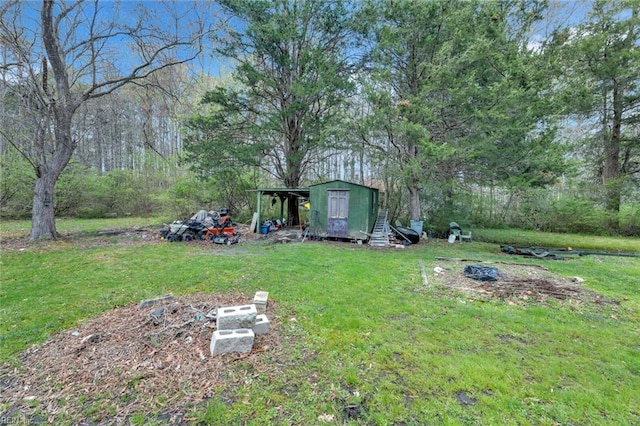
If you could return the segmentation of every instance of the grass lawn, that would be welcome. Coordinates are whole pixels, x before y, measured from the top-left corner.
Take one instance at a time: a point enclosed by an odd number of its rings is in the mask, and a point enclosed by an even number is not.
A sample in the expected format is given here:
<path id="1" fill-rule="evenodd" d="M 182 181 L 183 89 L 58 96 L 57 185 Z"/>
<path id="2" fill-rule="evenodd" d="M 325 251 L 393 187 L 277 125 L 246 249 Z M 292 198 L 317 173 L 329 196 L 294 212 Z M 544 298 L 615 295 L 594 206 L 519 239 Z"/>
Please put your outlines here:
<path id="1" fill-rule="evenodd" d="M 9 381 L 10 371 L 22 369 L 22 352 L 116 307 L 134 305 L 141 300 L 165 294 L 240 293 L 250 299 L 257 290 L 266 290 L 277 307 L 273 320 L 279 347 L 226 363 L 228 381 L 217 386 L 209 399 L 184 407 L 170 407 L 195 424 L 295 424 L 412 425 L 441 424 L 640 425 L 640 258 L 592 255 L 567 257 L 564 261 L 519 258 L 502 254 L 495 241 L 449 244 L 444 241 L 423 242 L 405 249 L 374 250 L 348 243 L 271 244 L 261 240 L 213 250 L 208 245 L 183 243 L 152 243 L 120 244 L 116 237 L 105 237 L 96 245 L 77 239 L 27 245 L 19 249 L 3 248 L 0 260 L 0 356 L 3 388 Z M 481 298 L 446 285 L 446 274 L 460 271 L 465 264 L 435 259 L 441 257 L 531 263 L 546 267 L 559 277 L 583 277 L 583 286 L 616 303 L 551 298 Z M 88 395 L 80 402 L 61 395 L 55 403 L 42 401 L 37 393 L 17 406 L 1 388 L 0 418 L 42 420 L 61 424 L 112 423 L 118 404 L 110 395 Z M 482 230 L 477 238 L 514 244 L 640 253 L 640 240 Z M 123 419 L 128 424 L 171 424 L 162 401 L 151 394 Z M 71 221 L 59 224 L 60 231 L 81 229 L 93 233 L 104 228 L 130 227 L 145 223 L 132 219 L 105 223 Z M 2 223 L 4 238 L 27 234 L 23 223 Z M 449 268 L 442 279 L 436 277 L 435 267 Z M 254 360 L 263 360 L 266 369 L 256 372 Z M 424 286 L 421 263 L 429 284 Z M 74 413 L 64 407 L 79 407 Z M 196 379 L 189 386 L 200 386 Z"/>

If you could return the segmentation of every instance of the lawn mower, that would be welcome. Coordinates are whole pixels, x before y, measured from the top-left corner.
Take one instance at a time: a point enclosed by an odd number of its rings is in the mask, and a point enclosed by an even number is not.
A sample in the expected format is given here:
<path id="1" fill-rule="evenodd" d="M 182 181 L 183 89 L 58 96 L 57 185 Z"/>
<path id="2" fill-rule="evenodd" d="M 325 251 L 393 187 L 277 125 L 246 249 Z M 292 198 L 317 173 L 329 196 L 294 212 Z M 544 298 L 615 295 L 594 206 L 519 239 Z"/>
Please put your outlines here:
<path id="1" fill-rule="evenodd" d="M 205 210 L 200 210 L 190 218 L 184 221 L 179 220 L 175 221 L 167 227 L 161 229 L 160 233 L 163 238 L 170 242 L 181 241 L 190 241 L 196 239 L 204 239 L 204 235 L 206 231 L 205 227 L 205 223 L 209 213 Z"/>
<path id="2" fill-rule="evenodd" d="M 163 238 L 170 242 L 180 241 L 201 240 L 205 240 L 220 244 L 225 244 L 229 245 L 239 242 L 239 234 L 233 226 L 232 221 L 227 208 L 222 208 L 220 212 L 201 210 L 190 218 L 184 221 L 178 220 L 174 222 L 160 231 Z"/>
<path id="3" fill-rule="evenodd" d="M 225 227 L 221 228 L 208 228 L 205 234 L 205 239 L 212 242 L 216 244 L 222 244 L 229 245 L 238 243 L 240 240 L 240 233 L 236 231 L 234 227 Z"/>
<path id="4" fill-rule="evenodd" d="M 206 222 L 206 230 L 204 235 L 204 239 L 217 244 L 222 244 L 231 245 L 239 242 L 240 238 L 240 233 L 236 231 L 233 226 L 231 218 L 226 208 L 222 208 L 219 212 L 211 212 L 210 218 L 212 219 L 212 224 Z"/>

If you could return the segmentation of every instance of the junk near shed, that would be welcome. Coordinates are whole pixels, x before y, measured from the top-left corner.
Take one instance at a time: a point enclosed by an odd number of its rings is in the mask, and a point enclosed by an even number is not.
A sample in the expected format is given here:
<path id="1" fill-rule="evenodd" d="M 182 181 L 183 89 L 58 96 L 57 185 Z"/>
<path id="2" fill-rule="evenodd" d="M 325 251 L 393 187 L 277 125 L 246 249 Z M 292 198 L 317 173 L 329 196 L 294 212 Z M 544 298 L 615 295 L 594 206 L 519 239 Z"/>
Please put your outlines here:
<path id="1" fill-rule="evenodd" d="M 223 208 L 218 211 L 212 211 L 200 210 L 188 219 L 184 221 L 178 220 L 160 230 L 161 236 L 169 242 L 198 240 L 209 241 L 218 244 L 222 244 L 231 245 L 239 242 L 240 238 L 240 233 L 236 231 L 227 208 Z"/>
<path id="2" fill-rule="evenodd" d="M 500 276 L 500 272 L 497 268 L 477 265 L 466 265 L 463 271 L 464 275 L 469 278 L 480 281 L 497 281 Z"/>
<path id="3" fill-rule="evenodd" d="M 564 255 L 575 255 L 580 256 L 593 255 L 610 256 L 633 257 L 640 257 L 640 254 L 636 253 L 609 252 L 597 251 L 576 250 L 571 248 L 554 249 L 550 249 L 539 247 L 521 247 L 506 245 L 501 245 L 501 251 L 508 254 L 519 255 L 531 257 L 547 259 L 564 260 Z"/>
<path id="4" fill-rule="evenodd" d="M 279 219 L 266 219 L 261 223 L 259 228 L 260 234 L 268 234 L 269 232 L 282 229 L 284 226 L 284 221 Z"/>
<path id="5" fill-rule="evenodd" d="M 411 244 L 415 244 L 419 243 L 420 235 L 417 231 L 413 229 L 400 226 L 397 226 L 393 228 L 396 232 L 398 239 L 403 239 L 411 243 Z"/>

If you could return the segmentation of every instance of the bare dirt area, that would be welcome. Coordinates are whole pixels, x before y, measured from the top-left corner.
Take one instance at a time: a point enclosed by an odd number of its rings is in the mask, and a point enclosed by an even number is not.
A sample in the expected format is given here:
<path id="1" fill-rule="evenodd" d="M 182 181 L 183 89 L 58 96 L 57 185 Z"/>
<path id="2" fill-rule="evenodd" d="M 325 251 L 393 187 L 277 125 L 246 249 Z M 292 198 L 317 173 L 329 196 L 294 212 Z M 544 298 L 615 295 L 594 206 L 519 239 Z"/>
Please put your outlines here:
<path id="1" fill-rule="evenodd" d="M 254 374 L 275 374 L 275 364 L 266 360 L 279 356 L 278 318 L 274 315 L 275 305 L 270 301 L 266 314 L 272 324 L 268 334 L 256 335 L 252 351 L 247 354 L 210 355 L 211 334 L 215 328 L 215 313 L 219 307 L 243 305 L 251 302 L 245 296 L 228 294 L 224 295 L 197 294 L 167 299 L 146 307 L 137 305 L 114 309 L 78 327 L 55 334 L 43 345 L 31 348 L 23 354 L 21 367 L 2 367 L 1 398 L 8 407 L 1 417 L 8 419 L 18 418 L 30 422 L 54 422 L 63 417 L 77 422 L 78 417 L 100 424 L 108 418 L 109 423 L 124 423 L 136 412 L 155 413 L 156 418 L 168 423 L 177 424 L 187 421 L 187 408 L 215 396 L 224 400 L 224 395 L 218 395 L 222 383 L 229 387 L 250 380 L 232 367 L 237 362 L 249 363 Z"/>
<path id="2" fill-rule="evenodd" d="M 61 234 L 57 240 L 30 241 L 28 236 L 20 237 L 8 237 L 0 238 L 0 250 L 17 250 L 22 251 L 30 249 L 41 250 L 53 249 L 57 247 L 73 247 L 87 249 L 112 246 L 130 246 L 150 244 L 168 243 L 161 237 L 160 228 L 146 228 L 114 229 L 103 229 L 97 232 L 89 233 L 73 233 Z M 249 225 L 236 224 L 235 228 L 240 234 L 240 244 L 269 238 L 263 235 L 249 232 Z M 193 241 L 182 241 L 171 244 L 188 244 L 196 246 L 217 247 L 221 246 L 210 241 L 193 240 Z"/>
<path id="3" fill-rule="evenodd" d="M 579 277 L 561 277 L 541 265 L 533 264 L 526 264 L 498 263 L 488 264 L 480 263 L 480 265 L 498 269 L 498 281 L 482 281 L 473 279 L 466 276 L 463 271 L 468 262 L 452 261 L 440 261 L 441 266 L 437 267 L 432 272 L 433 283 L 442 287 L 458 290 L 478 299 L 502 299 L 514 304 L 520 304 L 535 301 L 544 301 L 549 299 L 564 300 L 572 300 L 599 304 L 616 302 L 582 286 L 583 279 Z"/>
<path id="4" fill-rule="evenodd" d="M 28 236 L 20 237 L 5 237 L 0 239 L 0 249 L 5 250 L 18 250 L 23 251 L 29 249 L 43 250 L 69 246 L 69 247 L 90 248 L 119 245 L 138 245 L 143 244 L 158 243 L 163 241 L 158 230 L 146 228 L 134 228 L 130 229 L 108 229 L 102 230 L 96 233 L 74 233 L 62 234 L 55 240 L 30 241 Z"/>

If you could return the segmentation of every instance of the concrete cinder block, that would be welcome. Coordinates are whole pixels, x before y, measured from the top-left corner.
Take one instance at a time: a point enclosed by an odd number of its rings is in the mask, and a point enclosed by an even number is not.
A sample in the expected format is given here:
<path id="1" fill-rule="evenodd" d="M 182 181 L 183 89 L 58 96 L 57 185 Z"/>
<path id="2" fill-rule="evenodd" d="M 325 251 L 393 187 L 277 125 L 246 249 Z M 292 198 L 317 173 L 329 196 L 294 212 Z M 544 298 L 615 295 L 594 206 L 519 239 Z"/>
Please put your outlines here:
<path id="1" fill-rule="evenodd" d="M 210 347 L 211 354 L 214 355 L 223 354 L 232 352 L 247 353 L 252 350 L 255 334 L 251 329 L 238 329 L 234 330 L 217 330 L 213 332 Z"/>
<path id="2" fill-rule="evenodd" d="M 270 322 L 267 317 L 263 314 L 259 314 L 256 318 L 256 322 L 254 327 L 253 328 L 255 335 L 258 335 L 265 334 L 269 331 L 270 327 Z"/>
<path id="3" fill-rule="evenodd" d="M 257 313 L 256 306 L 252 304 L 253 305 L 245 305 L 219 308 L 217 314 L 217 330 L 223 330 L 248 329 L 252 329 L 255 324 Z"/>
<path id="4" fill-rule="evenodd" d="M 268 301 L 268 297 L 269 293 L 264 291 L 259 291 L 255 293 L 254 300 L 253 302 L 257 309 L 258 314 L 259 313 L 264 313 L 266 310 L 267 303 Z"/>

